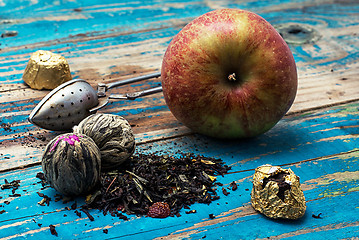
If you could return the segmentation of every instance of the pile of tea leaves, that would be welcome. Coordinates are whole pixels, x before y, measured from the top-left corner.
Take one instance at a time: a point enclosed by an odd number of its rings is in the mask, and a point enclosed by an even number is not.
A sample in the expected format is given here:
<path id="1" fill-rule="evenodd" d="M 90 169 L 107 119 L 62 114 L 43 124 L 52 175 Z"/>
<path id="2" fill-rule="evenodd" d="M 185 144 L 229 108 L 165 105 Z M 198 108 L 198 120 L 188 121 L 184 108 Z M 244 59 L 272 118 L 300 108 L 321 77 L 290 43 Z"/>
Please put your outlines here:
<path id="1" fill-rule="evenodd" d="M 189 206 L 197 202 L 208 204 L 219 198 L 216 192 L 216 186 L 222 186 L 222 184 L 216 181 L 216 176 L 226 174 L 230 169 L 222 160 L 190 154 L 186 154 L 179 157 L 175 157 L 166 155 L 146 154 L 138 154 L 131 157 L 130 161 L 119 170 L 112 172 L 102 173 L 101 184 L 98 191 L 88 196 L 86 200 L 86 208 L 98 209 L 102 211 L 105 216 L 108 212 L 113 216 L 117 216 L 121 218 L 126 219 L 122 212 L 129 214 L 146 215 L 150 206 L 154 203 L 159 202 L 164 202 L 168 204 L 171 211 L 170 216 L 180 216 L 179 212 L 182 208 L 189 209 Z"/>

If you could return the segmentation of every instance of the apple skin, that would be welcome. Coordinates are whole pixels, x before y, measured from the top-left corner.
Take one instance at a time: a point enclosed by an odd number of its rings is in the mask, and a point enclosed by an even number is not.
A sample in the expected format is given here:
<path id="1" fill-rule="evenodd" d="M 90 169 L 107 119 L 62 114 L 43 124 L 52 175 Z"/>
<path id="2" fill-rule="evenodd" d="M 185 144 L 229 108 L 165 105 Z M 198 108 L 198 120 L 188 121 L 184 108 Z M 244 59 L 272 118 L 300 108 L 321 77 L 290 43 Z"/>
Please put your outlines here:
<path id="1" fill-rule="evenodd" d="M 195 19 L 183 28 L 171 41 L 164 55 L 161 72 L 163 92 L 166 103 L 174 116 L 187 127 L 198 133 L 218 138 L 241 138 L 257 136 L 269 130 L 281 119 L 291 106 L 295 98 L 297 89 L 297 74 L 296 65 L 292 53 L 284 40 L 271 24 L 257 14 L 248 11 L 237 9 L 222 9 L 209 12 Z M 230 79 L 234 72 L 235 76 L 231 81 Z"/>

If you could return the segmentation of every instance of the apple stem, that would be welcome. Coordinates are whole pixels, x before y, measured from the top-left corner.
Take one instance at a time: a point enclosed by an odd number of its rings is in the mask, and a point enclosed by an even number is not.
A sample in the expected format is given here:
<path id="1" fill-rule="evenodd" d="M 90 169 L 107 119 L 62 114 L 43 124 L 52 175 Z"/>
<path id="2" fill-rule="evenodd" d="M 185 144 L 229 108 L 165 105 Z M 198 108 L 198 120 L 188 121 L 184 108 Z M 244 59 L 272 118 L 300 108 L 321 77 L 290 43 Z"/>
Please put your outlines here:
<path id="1" fill-rule="evenodd" d="M 237 79 L 236 80 L 236 75 L 237 74 L 233 73 L 229 75 L 228 78 L 230 81 L 236 81 Z"/>

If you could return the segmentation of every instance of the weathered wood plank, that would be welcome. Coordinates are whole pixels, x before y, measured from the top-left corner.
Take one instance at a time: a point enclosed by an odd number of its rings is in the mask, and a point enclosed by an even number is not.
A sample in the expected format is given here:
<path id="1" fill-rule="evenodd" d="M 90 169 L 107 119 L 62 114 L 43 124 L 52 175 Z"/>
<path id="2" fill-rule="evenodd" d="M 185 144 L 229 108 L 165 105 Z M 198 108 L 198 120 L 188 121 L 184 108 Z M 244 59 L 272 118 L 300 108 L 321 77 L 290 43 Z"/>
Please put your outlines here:
<path id="1" fill-rule="evenodd" d="M 210 239 L 214 236 L 219 236 L 230 239 L 244 238 L 248 239 L 272 237 L 276 238 L 293 236 L 310 237 L 329 230 L 334 237 L 353 237 L 358 228 L 357 215 L 358 211 L 356 199 L 359 195 L 358 183 L 359 179 L 358 150 L 351 152 L 312 160 L 308 159 L 297 163 L 285 165 L 285 169 L 289 167 L 300 177 L 307 202 L 307 211 L 305 216 L 297 221 L 271 220 L 255 212 L 249 204 L 252 185 L 251 180 L 253 169 L 245 169 L 235 165 L 237 159 L 227 160 L 227 163 L 234 166 L 230 173 L 218 179 L 226 189 L 233 180 L 239 184 L 238 190 L 230 192 L 229 196 L 225 196 L 221 193 L 221 187 L 217 190 L 221 198 L 209 205 L 201 204 L 195 204 L 190 208 L 197 210 L 197 214 L 186 214 L 182 211 L 182 216 L 164 219 L 158 219 L 130 216 L 130 221 L 125 221 L 109 216 L 104 216 L 95 210 L 91 211 L 96 221 L 91 222 L 85 215 L 78 217 L 73 210 L 65 210 L 65 206 L 70 207 L 74 202 L 64 203 L 51 201 L 49 206 L 40 206 L 36 203 L 42 199 L 35 192 L 41 192 L 49 196 L 54 200 L 55 191 L 51 189 L 40 190 L 42 184 L 37 184 L 36 174 L 42 168 L 36 167 L 1 174 L 0 181 L 21 179 L 21 187 L 16 191 L 23 196 L 14 198 L 7 197 L 12 191 L 1 191 L 4 201 L 10 202 L 2 208 L 7 212 L 0 215 L 0 238 L 9 239 L 20 237 L 33 238 L 45 238 L 50 236 L 48 225 L 55 225 L 60 237 L 67 239 L 72 238 L 80 239 L 90 237 L 119 238 L 124 239 L 136 237 L 140 237 L 144 239 L 160 238 L 169 239 L 181 239 L 186 238 L 199 239 L 205 236 Z M 79 207 L 83 202 L 83 198 L 76 199 Z M 312 214 L 317 215 L 321 212 L 320 219 L 312 218 Z M 209 219 L 209 214 L 215 214 L 215 219 Z M 103 234 L 103 229 L 109 230 L 107 235 Z M 197 143 L 191 143 L 193 149 Z M 10 231 L 14 235 L 8 235 Z"/>
<path id="2" fill-rule="evenodd" d="M 166 123 L 171 118 L 163 118 L 163 121 L 157 121 L 158 126 L 153 126 L 154 131 L 142 132 L 135 132 L 136 141 L 139 147 L 144 146 L 147 148 L 146 142 L 155 142 L 162 139 L 171 139 L 177 136 L 177 140 L 184 143 L 182 148 L 186 147 L 186 142 L 191 143 L 196 143 L 196 149 L 190 144 L 187 145 L 186 151 L 191 151 L 200 154 L 206 154 L 224 158 L 226 161 L 228 156 L 238 156 L 236 165 L 242 166 L 248 169 L 254 168 L 253 163 L 258 164 L 257 159 L 269 160 L 274 162 L 281 163 L 282 156 L 286 156 L 294 161 L 299 161 L 319 157 L 323 155 L 327 155 L 350 151 L 356 148 L 359 140 L 356 130 L 358 125 L 359 113 L 358 103 L 352 103 L 331 108 L 320 110 L 310 113 L 287 116 L 278 123 L 273 129 L 259 137 L 251 139 L 232 141 L 224 141 L 216 140 L 193 134 L 185 127 L 179 127 L 174 120 Z M 3 141 L 0 145 L 0 149 L 7 154 L 0 155 L 0 170 L 12 169 L 23 166 L 35 164 L 40 162 L 43 148 L 46 143 L 56 136 L 53 132 L 41 132 L 33 134 L 19 134 L 16 129 L 7 132 L 3 128 L 3 133 L 0 137 Z M 144 116 L 139 119 L 129 119 L 130 123 L 142 125 L 150 124 L 150 119 L 159 113 L 148 111 Z M 169 140 L 166 151 L 172 154 L 176 153 L 177 149 L 176 143 Z M 150 150 L 165 151 L 162 145 L 153 144 Z M 8 146 L 14 146 L 15 151 L 7 152 Z M 166 124 L 168 128 L 167 132 L 162 130 L 161 125 Z M 252 167 L 247 165 L 252 163 Z M 186 137 L 178 137 L 184 135 Z"/>
<path id="3" fill-rule="evenodd" d="M 86 1 L 82 0 L 58 2 L 20 0 L 15 2 L 4 0 L 0 2 L 0 32 L 2 36 L 0 44 L 0 184 L 6 179 L 10 180 L 21 179 L 21 187 L 16 191 L 21 197 L 9 197 L 12 193 L 7 190 L 0 191 L 0 218 L 0 239 L 46 239 L 51 237 L 48 225 L 55 224 L 60 238 L 69 239 L 93 238 L 150 239 L 202 239 L 272 238 L 277 239 L 290 237 L 308 239 L 352 238 L 359 236 L 358 205 L 359 166 L 358 161 L 359 57 L 358 52 L 359 6 L 356 0 L 335 1 L 331 0 L 259 1 L 158 1 Z M 42 189 L 35 176 L 41 169 L 39 165 L 44 145 L 58 133 L 40 129 L 27 122 L 28 114 L 48 91 L 32 90 L 23 83 L 21 77 L 31 53 L 40 49 L 58 52 L 68 59 L 74 77 L 84 78 L 94 87 L 100 82 L 111 82 L 128 77 L 160 70 L 163 53 L 172 37 L 188 22 L 205 12 L 223 7 L 242 8 L 258 13 L 274 25 L 287 24 L 297 24 L 315 29 L 320 35 L 320 39 L 312 43 L 290 46 L 298 66 L 299 86 L 297 97 L 287 116 L 272 130 L 257 138 L 235 141 L 221 141 L 194 134 L 175 119 L 166 106 L 161 93 L 131 102 L 117 101 L 100 111 L 118 114 L 127 118 L 133 127 L 138 145 L 137 152 L 145 153 L 154 152 L 176 154 L 180 151 L 221 158 L 234 169 L 220 180 L 226 188 L 232 180 L 239 183 L 239 189 L 209 205 L 196 204 L 191 207 L 197 210 L 196 214 L 184 214 L 178 218 L 156 219 L 132 216 L 130 221 L 124 221 L 92 211 L 95 221 L 91 222 L 84 214 L 80 217 L 64 208 L 74 202 L 64 204 L 52 201 L 49 206 L 40 206 L 36 203 L 42 199 L 35 192 L 42 192 L 54 198 L 55 191 L 51 189 Z M 268 163 L 290 167 L 300 176 L 308 207 L 306 215 L 300 221 L 273 221 L 255 212 L 249 204 L 252 174 L 255 167 Z M 160 78 L 110 91 L 116 93 L 158 86 Z M 322 218 L 317 219 L 310 216 L 320 213 Z M 213 213 L 217 218 L 209 219 L 208 213 Z M 83 204 L 83 199 L 77 198 L 78 205 Z"/>
<path id="4" fill-rule="evenodd" d="M 11 23 L 1 25 L 1 31 L 9 30 L 21 26 L 25 27 L 30 22 L 35 25 L 30 30 L 24 30 L 24 35 L 32 35 L 38 25 L 38 19 L 45 19 L 46 27 L 57 33 L 43 35 L 53 39 L 26 38 L 26 40 L 16 37 L 3 38 L 4 42 L 0 54 L 1 71 L 0 102 L 4 106 L 0 111 L 1 122 L 19 127 L 21 132 L 34 133 L 39 130 L 27 123 L 27 117 L 30 111 L 47 92 L 31 90 L 22 83 L 21 76 L 31 53 L 39 49 L 53 50 L 62 54 L 69 60 L 74 77 L 86 78 L 95 88 L 96 83 L 104 79 L 108 83 L 116 78 L 160 69 L 162 55 L 169 41 L 185 23 L 202 13 L 213 8 L 226 6 L 227 3 L 218 4 L 210 2 L 203 3 L 199 2 L 186 4 L 173 2 L 148 6 L 141 6 L 135 1 L 127 6 L 136 5 L 135 7 L 125 7 L 123 3 L 106 5 L 93 3 L 92 5 L 80 4 L 83 11 L 73 11 L 74 8 L 67 6 L 65 10 L 57 11 L 61 7 L 54 5 L 43 8 L 41 4 L 26 4 L 23 9 L 14 8 L 18 11 L 31 10 L 35 16 L 29 16 L 29 20 L 17 14 L 4 11 L 3 18 L 14 19 Z M 290 112 L 298 112 L 314 108 L 356 100 L 358 85 L 358 58 L 356 48 L 358 41 L 356 31 L 359 21 L 357 16 L 358 6 L 350 1 L 333 4 L 330 0 L 316 3 L 304 1 L 299 3 L 283 2 L 278 8 L 277 3 L 248 3 L 240 2 L 236 5 L 230 5 L 226 7 L 242 7 L 260 13 L 273 24 L 282 24 L 288 22 L 304 24 L 315 28 L 322 35 L 321 39 L 313 44 L 300 45 L 291 47 L 298 65 L 299 81 L 298 95 Z M 143 133 L 160 129 L 151 127 L 160 119 L 169 118 L 170 126 L 162 125 L 163 130 L 178 123 L 164 107 L 165 103 L 159 93 L 155 102 L 144 100 L 142 108 L 165 109 L 156 116 L 139 120 L 135 124 L 135 131 Z M 123 7 L 121 11 L 126 18 L 133 17 L 137 19 L 146 10 L 161 11 L 161 24 L 156 20 L 149 20 L 147 16 L 137 22 L 124 21 L 129 26 L 121 29 L 114 13 Z M 107 108 L 102 111 L 122 114 L 132 120 L 136 118 L 139 112 L 123 112 L 124 104 L 114 104 L 111 108 Z M 62 23 L 71 22 L 76 26 L 81 25 L 76 36 L 58 27 L 58 20 Z M 94 20 L 99 21 L 95 26 L 104 30 L 99 31 L 91 25 Z M 189 13 L 188 6 L 196 6 L 196 11 Z M 137 108 L 131 103 L 127 103 L 127 109 Z M 147 122 L 136 131 L 139 122 Z M 82 18 L 74 18 L 75 14 L 86 15 Z M 61 17 L 46 19 L 50 14 Z M 128 88 L 114 90 L 114 92 L 130 90 Z M 132 12 L 130 16 L 125 15 L 130 8 Z M 290 15 L 289 19 L 283 19 L 282 15 Z M 104 13 L 99 20 L 97 12 Z M 11 112 L 16 112 L 15 118 Z M 10 100 L 16 98 L 16 102 Z M 184 14 L 179 9 L 184 10 Z"/>

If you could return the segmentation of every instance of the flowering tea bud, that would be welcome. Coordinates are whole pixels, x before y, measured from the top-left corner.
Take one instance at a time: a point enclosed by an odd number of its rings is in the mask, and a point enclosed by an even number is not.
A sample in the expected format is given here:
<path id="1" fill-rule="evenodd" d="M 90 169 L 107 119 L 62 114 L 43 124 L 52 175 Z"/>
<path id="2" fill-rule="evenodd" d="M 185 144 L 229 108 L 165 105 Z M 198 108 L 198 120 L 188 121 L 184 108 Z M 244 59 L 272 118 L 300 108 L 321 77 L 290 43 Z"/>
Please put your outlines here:
<path id="1" fill-rule="evenodd" d="M 111 114 L 104 114 L 100 113 L 98 114 L 90 115 L 79 123 L 79 125 L 74 127 L 74 133 L 84 134 L 92 138 L 99 148 L 101 153 L 102 169 L 105 170 L 109 170 L 117 167 L 130 158 L 135 149 L 135 138 L 131 127 L 127 120 L 120 116 Z"/>
<path id="2" fill-rule="evenodd" d="M 253 188 L 251 194 L 251 201 L 253 208 L 268 217 L 275 218 L 298 219 L 304 215 L 306 208 L 305 200 L 303 192 L 300 187 L 299 177 L 290 169 L 283 169 L 277 166 L 264 165 L 255 169 L 255 173 L 253 177 Z"/>
<path id="3" fill-rule="evenodd" d="M 99 182 L 100 178 L 101 165 L 100 154 L 98 147 L 90 137 L 80 134 L 62 134 L 49 142 L 46 147 L 42 159 L 42 166 L 45 176 L 51 187 L 55 188 L 59 192 L 67 196 L 73 196 L 85 194 L 94 189 Z"/>

